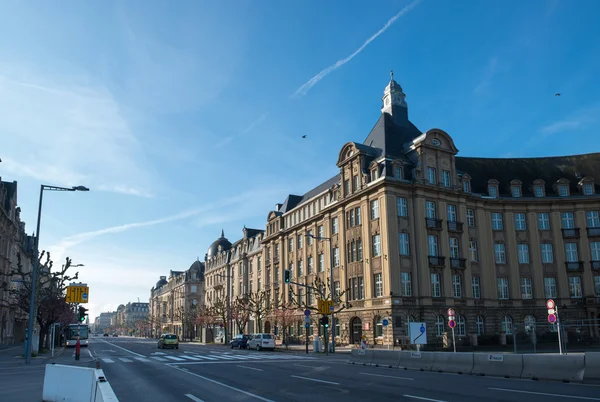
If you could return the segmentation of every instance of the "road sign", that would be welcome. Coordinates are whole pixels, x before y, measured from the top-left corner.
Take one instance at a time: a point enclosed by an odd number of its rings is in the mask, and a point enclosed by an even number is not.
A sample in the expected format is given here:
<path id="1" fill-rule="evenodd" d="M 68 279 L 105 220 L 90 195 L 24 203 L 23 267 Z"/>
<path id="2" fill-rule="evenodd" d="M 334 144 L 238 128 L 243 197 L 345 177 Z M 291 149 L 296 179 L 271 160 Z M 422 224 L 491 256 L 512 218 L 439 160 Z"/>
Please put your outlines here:
<path id="1" fill-rule="evenodd" d="M 389 322 L 387 319 L 383 319 L 382 321 L 382 325 L 384 326 L 388 326 Z"/>
<path id="2" fill-rule="evenodd" d="M 548 314 L 553 314 L 551 315 L 555 314 L 555 309 L 551 308 L 553 309 L 548 309 Z"/>
<path id="3" fill-rule="evenodd" d="M 450 307 L 447 311 L 447 315 L 450 316 L 454 316 L 455 314 L 455 310 L 451 308 Z"/>
<path id="4" fill-rule="evenodd" d="M 451 328 L 455 328 L 456 324 L 457 323 L 453 320 L 450 320 L 448 323 L 449 327 Z"/>
<path id="5" fill-rule="evenodd" d="M 306 316 L 310 316 L 311 312 L 311 310 L 307 309 L 304 311 L 304 315 Z"/>
<path id="6" fill-rule="evenodd" d="M 552 314 L 548 315 L 548 322 L 553 323 L 553 325 L 556 321 L 556 315 Z"/>
<path id="7" fill-rule="evenodd" d="M 86 285 L 69 285 L 66 289 L 66 294 L 65 301 L 68 303 L 88 303 L 89 299 L 89 287 Z"/>
<path id="8" fill-rule="evenodd" d="M 310 318 L 309 316 L 305 316 L 305 320 L 304 318 L 305 323 L 309 324 L 310 322 Z"/>
<path id="9" fill-rule="evenodd" d="M 420 345 L 427 344 L 426 323 L 424 322 L 409 322 L 409 327 L 410 343 Z"/>
<path id="10" fill-rule="evenodd" d="M 328 315 L 332 311 L 333 311 L 334 304 L 332 300 L 318 300 L 318 309 L 320 314 Z"/>
<path id="11" fill-rule="evenodd" d="M 305 323 L 304 327 L 307 329 L 309 328 L 310 324 L 309 323 Z"/>
<path id="12" fill-rule="evenodd" d="M 546 307 L 549 309 L 554 309 L 555 305 L 555 303 L 553 299 L 549 299 L 546 303 Z"/>

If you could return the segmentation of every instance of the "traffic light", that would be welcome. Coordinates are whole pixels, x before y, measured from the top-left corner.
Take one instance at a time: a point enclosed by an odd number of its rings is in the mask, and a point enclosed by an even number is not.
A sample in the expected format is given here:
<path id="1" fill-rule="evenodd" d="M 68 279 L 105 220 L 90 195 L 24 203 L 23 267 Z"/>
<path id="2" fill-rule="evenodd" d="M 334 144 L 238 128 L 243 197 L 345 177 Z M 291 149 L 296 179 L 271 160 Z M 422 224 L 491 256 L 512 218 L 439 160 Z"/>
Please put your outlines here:
<path id="1" fill-rule="evenodd" d="M 327 316 L 323 316 L 320 321 L 321 321 L 321 325 L 322 325 L 326 328 L 330 327 L 329 326 L 329 317 Z"/>
<path id="2" fill-rule="evenodd" d="M 290 270 L 285 270 L 284 273 L 284 282 L 286 283 L 290 283 Z"/>
<path id="3" fill-rule="evenodd" d="M 85 321 L 88 309 L 82 306 L 79 306 L 78 313 L 78 321 L 81 322 Z"/>

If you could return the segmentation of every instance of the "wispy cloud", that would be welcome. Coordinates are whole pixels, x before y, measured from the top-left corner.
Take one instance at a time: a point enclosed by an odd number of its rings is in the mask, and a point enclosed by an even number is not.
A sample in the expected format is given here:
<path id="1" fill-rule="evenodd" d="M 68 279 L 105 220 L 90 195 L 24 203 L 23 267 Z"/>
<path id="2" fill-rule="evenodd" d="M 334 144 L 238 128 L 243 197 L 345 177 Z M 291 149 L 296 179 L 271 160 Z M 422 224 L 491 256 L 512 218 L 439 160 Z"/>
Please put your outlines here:
<path id="1" fill-rule="evenodd" d="M 598 121 L 598 118 L 600 114 L 600 105 L 588 107 L 573 113 L 565 119 L 559 120 L 544 126 L 539 129 L 540 133 L 544 135 L 551 135 L 560 132 L 566 132 L 586 128 Z"/>
<path id="2" fill-rule="evenodd" d="M 260 117 L 249 124 L 248 126 L 241 130 L 238 134 L 230 136 L 222 137 L 220 141 L 215 144 L 213 148 L 220 148 L 229 144 L 236 138 L 246 134 L 252 131 L 263 122 L 265 121 L 269 114 L 268 112 L 264 112 Z"/>
<path id="3" fill-rule="evenodd" d="M 404 8 L 390 19 L 387 22 L 382 28 L 364 42 L 362 46 L 361 46 L 351 54 L 344 58 L 339 60 L 334 64 L 324 69 L 301 86 L 296 91 L 291 97 L 296 97 L 306 95 L 310 89 L 325 77 L 351 60 L 359 54 L 373 41 L 382 34 L 393 24 L 400 18 L 407 14 L 409 12 L 421 2 L 421 0 L 415 0 Z"/>
<path id="4" fill-rule="evenodd" d="M 501 70 L 501 65 L 499 61 L 498 57 L 494 56 L 489 59 L 487 64 L 484 69 L 482 77 L 479 82 L 474 89 L 474 93 L 480 94 L 486 91 L 490 85 L 492 80 Z"/>

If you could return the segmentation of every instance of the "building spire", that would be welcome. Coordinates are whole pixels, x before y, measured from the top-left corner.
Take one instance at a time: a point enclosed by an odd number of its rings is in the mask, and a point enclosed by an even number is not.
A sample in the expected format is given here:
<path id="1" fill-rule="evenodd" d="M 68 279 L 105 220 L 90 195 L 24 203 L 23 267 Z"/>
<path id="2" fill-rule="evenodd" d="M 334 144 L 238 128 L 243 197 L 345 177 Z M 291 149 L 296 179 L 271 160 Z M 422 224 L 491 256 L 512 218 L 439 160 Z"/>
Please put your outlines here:
<path id="1" fill-rule="evenodd" d="M 224 231 L 222 228 L 221 238 L 224 238 Z"/>
<path id="2" fill-rule="evenodd" d="M 394 79 L 394 74 L 393 70 L 390 70 L 390 80 L 393 81 Z"/>
<path id="3" fill-rule="evenodd" d="M 387 113 L 392 116 L 396 124 L 403 124 L 408 118 L 406 96 L 401 86 L 394 80 L 394 71 L 390 69 L 390 81 L 384 90 L 384 94 L 382 98 L 383 104 L 381 109 L 382 113 Z"/>

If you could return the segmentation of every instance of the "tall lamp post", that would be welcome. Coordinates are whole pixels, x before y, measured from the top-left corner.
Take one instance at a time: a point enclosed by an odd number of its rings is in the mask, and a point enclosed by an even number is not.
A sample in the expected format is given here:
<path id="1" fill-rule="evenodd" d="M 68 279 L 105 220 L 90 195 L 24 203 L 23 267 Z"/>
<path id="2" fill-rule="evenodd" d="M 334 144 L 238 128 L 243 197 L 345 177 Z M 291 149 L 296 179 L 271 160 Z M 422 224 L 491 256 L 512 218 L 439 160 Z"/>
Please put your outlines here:
<path id="1" fill-rule="evenodd" d="M 68 188 L 46 185 L 42 184 L 40 187 L 40 193 L 38 210 L 36 232 L 34 243 L 34 259 L 31 281 L 31 290 L 29 312 L 27 337 L 25 345 L 25 354 L 26 364 L 31 364 L 31 358 L 34 318 L 36 313 L 35 304 L 35 297 L 37 289 L 37 274 L 39 262 L 38 255 L 39 248 L 40 228 L 42 207 L 43 195 L 44 190 L 53 191 L 89 191 L 88 187 L 80 186 L 76 186 Z"/>
<path id="2" fill-rule="evenodd" d="M 332 238 L 326 237 L 315 236 L 311 234 L 306 234 L 305 236 L 312 238 L 316 240 L 327 240 L 329 243 L 330 268 L 330 295 L 332 302 L 334 299 L 334 294 L 333 271 L 334 260 L 333 251 Z M 331 340 L 332 352 L 335 352 L 335 328 L 336 330 L 334 314 L 333 310 L 330 311 L 331 321 Z"/>

